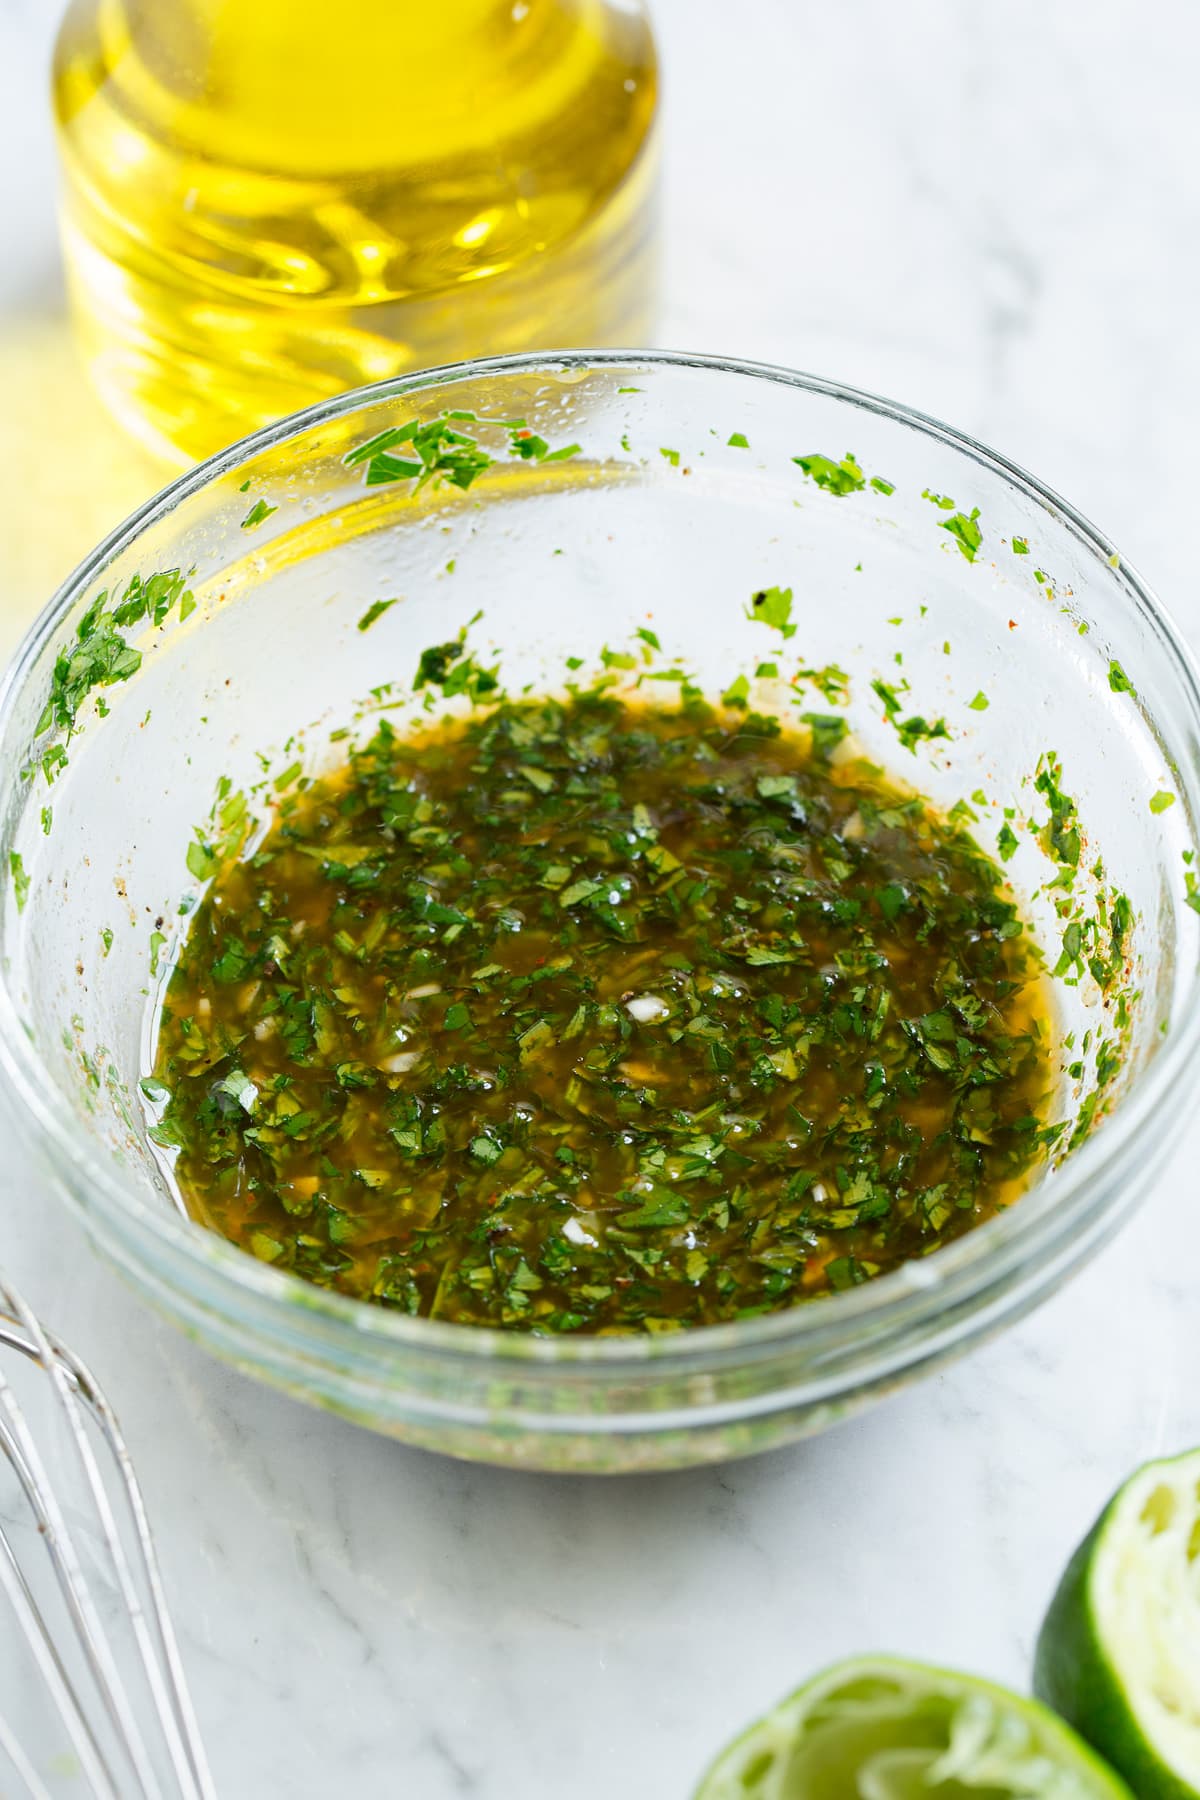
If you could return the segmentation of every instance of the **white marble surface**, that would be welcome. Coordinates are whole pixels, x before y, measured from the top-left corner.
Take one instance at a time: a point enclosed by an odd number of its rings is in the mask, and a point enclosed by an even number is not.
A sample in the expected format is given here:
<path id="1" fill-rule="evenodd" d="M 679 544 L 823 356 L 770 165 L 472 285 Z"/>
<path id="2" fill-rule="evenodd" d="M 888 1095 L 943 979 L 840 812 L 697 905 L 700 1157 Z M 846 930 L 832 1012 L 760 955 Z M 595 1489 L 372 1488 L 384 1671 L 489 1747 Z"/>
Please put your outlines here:
<path id="1" fill-rule="evenodd" d="M 1039 1314 L 961 1365 L 820 1440 L 757 1462 L 689 1475 L 608 1483 L 505 1475 L 411 1453 L 293 1405 L 214 1365 L 130 1300 L 11 1149 L 0 1160 L 0 1258 L 93 1363 L 116 1401 L 144 1479 L 195 1694 L 224 1800 L 340 1795 L 496 1800 L 682 1799 L 705 1756 L 747 1718 L 829 1658 L 884 1647 L 1025 1683 L 1038 1619 L 1065 1554 L 1120 1476 L 1145 1456 L 1200 1441 L 1200 1255 L 1195 1130 L 1156 1195 L 1116 1244 Z M 663 342 L 792 362 L 897 396 L 969 428 L 1032 467 L 1113 532 L 1200 644 L 1200 601 L 1191 575 L 1200 354 L 1195 326 L 1200 229 L 1200 120 L 1194 97 L 1200 13 L 1176 0 L 1149 14 L 1121 0 L 1014 0 L 989 10 L 946 0 L 801 6 L 794 0 L 658 0 L 666 68 L 668 253 Z M 0 301 L 10 312 L 55 300 L 50 173 L 40 84 L 54 8 L 45 0 L 0 0 Z M 6 593 L 0 631 L 31 597 Z M 5 535 L 21 495 L 0 495 Z"/>

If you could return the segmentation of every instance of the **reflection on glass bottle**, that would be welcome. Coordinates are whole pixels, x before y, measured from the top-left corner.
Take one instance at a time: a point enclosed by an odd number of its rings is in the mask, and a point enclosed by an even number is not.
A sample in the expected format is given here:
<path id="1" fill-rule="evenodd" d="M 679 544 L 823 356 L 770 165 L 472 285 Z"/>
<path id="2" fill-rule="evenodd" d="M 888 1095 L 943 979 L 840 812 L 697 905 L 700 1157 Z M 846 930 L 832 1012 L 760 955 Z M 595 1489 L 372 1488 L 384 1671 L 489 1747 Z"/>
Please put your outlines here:
<path id="1" fill-rule="evenodd" d="M 122 0 L 73 0 L 58 40 L 54 88 L 64 171 L 63 230 L 73 307 L 91 370 L 110 406 L 149 446 L 181 457 L 202 455 L 292 408 L 405 369 L 522 348 L 637 343 L 650 336 L 654 297 L 656 57 L 642 7 L 619 0 Z"/>

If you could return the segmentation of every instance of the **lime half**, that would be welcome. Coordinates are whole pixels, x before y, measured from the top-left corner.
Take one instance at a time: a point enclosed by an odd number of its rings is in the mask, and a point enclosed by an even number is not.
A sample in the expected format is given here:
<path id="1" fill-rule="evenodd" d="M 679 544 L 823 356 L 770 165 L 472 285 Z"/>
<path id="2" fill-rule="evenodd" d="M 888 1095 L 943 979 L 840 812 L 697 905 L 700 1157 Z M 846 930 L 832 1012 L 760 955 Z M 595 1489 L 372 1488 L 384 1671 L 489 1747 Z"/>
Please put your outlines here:
<path id="1" fill-rule="evenodd" d="M 1038 1642 L 1034 1689 L 1121 1771 L 1140 1800 L 1195 1800 L 1200 1793 L 1200 1450 L 1175 1459 L 1147 1464 L 1120 1489 L 1071 1560 L 1045 1620 Z"/>
<path id="2" fill-rule="evenodd" d="M 860 1658 L 838 1664 L 813 1679 L 755 1724 L 720 1755 L 701 1781 L 693 1800 L 1130 1800 L 1129 1789 L 1057 1718 L 1037 1703 L 972 1677 L 883 1656 Z"/>

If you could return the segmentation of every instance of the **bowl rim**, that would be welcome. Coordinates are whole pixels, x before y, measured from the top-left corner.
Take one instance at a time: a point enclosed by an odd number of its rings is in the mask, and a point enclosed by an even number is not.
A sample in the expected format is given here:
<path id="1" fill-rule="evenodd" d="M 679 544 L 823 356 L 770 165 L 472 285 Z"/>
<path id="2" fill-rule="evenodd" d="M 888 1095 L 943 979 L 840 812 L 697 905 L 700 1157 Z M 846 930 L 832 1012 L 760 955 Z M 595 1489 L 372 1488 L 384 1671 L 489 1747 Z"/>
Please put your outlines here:
<path id="1" fill-rule="evenodd" d="M 365 1347 L 475 1366 L 481 1361 L 533 1375 L 538 1364 L 557 1374 L 638 1370 L 696 1372 L 712 1363 L 756 1360 L 781 1352 L 845 1349 L 849 1333 L 877 1351 L 895 1330 L 931 1323 L 961 1304 L 980 1301 L 1025 1264 L 1049 1260 L 1085 1221 L 1105 1171 L 1129 1155 L 1200 1052 L 1200 970 L 1195 970 L 1172 1031 L 1100 1130 L 1010 1208 L 935 1253 L 845 1292 L 745 1320 L 639 1336 L 545 1336 L 417 1318 L 329 1291 L 263 1263 L 174 1209 L 155 1205 L 123 1184 L 112 1161 L 93 1149 L 23 1027 L 4 961 L 0 958 L 0 1066 L 12 1089 L 18 1123 L 49 1146 L 59 1170 L 69 1169 L 106 1215 L 148 1237 L 176 1264 L 206 1270 L 278 1325 L 306 1323 L 351 1350 Z M 1088 554 L 1107 566 L 1173 662 L 1200 738 L 1200 670 L 1177 625 L 1147 583 L 1088 518 L 1019 465 L 970 436 L 912 407 L 834 380 L 778 365 L 686 351 L 624 348 L 541 351 L 472 359 L 411 372 L 340 393 L 263 427 L 180 474 L 115 527 L 71 573 L 32 623 L 0 678 L 0 740 L 37 656 L 58 633 L 71 607 L 114 558 L 186 500 L 229 472 L 323 424 L 392 400 L 488 376 L 541 372 L 692 370 L 801 390 L 901 424 L 985 466 L 1065 525 Z M 1101 1213 L 1120 1207 L 1119 1183 Z"/>

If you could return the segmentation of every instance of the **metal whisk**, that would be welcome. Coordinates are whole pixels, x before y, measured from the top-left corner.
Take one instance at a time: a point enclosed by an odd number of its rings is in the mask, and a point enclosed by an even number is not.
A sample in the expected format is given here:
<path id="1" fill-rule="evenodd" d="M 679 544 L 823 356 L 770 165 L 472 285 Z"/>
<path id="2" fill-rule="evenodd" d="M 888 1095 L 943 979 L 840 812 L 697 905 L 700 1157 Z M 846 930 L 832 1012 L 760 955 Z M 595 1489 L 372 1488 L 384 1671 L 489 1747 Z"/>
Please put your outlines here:
<path id="1" fill-rule="evenodd" d="M 52 1800 L 47 1778 L 71 1776 L 60 1791 L 91 1793 L 105 1800 L 213 1800 L 214 1792 L 167 1610 L 141 1491 L 122 1435 L 101 1389 L 80 1359 L 43 1328 L 27 1304 L 0 1275 L 0 1350 L 16 1351 L 40 1372 L 35 1377 L 0 1354 L 0 1444 L 17 1478 L 18 1512 L 0 1512 L 0 1584 L 13 1610 L 61 1743 L 71 1746 L 67 1758 L 40 1756 L 29 1749 L 30 1707 L 12 1717 L 13 1696 L 0 1689 L 0 1792 L 11 1792 L 4 1764 L 35 1800 Z M 38 1389 L 24 1408 L 17 1394 L 19 1385 Z M 29 1423 L 36 1410 L 43 1427 Z"/>

